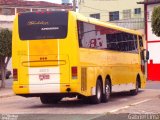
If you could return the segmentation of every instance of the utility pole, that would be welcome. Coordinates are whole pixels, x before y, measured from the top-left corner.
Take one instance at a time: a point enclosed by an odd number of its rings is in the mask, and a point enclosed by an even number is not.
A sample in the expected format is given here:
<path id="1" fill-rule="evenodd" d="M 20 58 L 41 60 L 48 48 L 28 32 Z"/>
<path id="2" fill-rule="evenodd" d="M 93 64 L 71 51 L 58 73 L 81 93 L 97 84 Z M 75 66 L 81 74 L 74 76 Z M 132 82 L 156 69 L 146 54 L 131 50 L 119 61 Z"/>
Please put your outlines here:
<path id="1" fill-rule="evenodd" d="M 77 12 L 76 11 L 76 8 L 77 0 L 73 0 L 73 11 Z"/>

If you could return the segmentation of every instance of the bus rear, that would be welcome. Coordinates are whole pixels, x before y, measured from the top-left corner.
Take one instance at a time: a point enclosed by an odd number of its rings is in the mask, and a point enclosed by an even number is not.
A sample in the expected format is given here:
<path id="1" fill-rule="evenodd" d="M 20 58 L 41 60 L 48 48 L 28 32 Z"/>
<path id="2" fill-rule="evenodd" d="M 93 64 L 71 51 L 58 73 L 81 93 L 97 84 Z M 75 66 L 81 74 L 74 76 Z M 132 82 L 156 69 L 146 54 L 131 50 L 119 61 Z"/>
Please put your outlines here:
<path id="1" fill-rule="evenodd" d="M 76 30 L 73 28 L 76 28 L 76 19 L 72 13 L 73 12 L 61 11 L 56 11 L 54 12 L 34 12 L 18 14 L 14 22 L 12 52 L 13 60 L 13 74 L 14 80 L 13 89 L 15 94 L 27 97 L 34 96 L 40 96 L 42 103 L 49 103 L 49 100 L 55 99 L 51 101 L 57 101 L 61 99 L 63 95 L 61 94 L 74 93 L 78 93 L 80 89 L 78 77 L 78 53 L 77 55 L 78 49 L 78 42 L 74 39 L 76 39 Z M 68 29 L 71 27 L 73 29 Z"/>

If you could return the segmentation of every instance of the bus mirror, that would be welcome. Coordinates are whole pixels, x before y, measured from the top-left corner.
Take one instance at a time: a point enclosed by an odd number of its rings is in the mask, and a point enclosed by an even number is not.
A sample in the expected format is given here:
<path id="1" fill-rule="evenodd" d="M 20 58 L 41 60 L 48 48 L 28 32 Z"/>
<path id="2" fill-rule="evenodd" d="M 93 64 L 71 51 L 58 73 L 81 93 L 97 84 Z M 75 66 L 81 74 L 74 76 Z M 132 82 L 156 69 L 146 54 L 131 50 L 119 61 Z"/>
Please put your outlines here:
<path id="1" fill-rule="evenodd" d="M 149 51 L 147 49 L 146 54 L 146 60 L 149 60 Z"/>
<path id="2" fill-rule="evenodd" d="M 145 49 L 141 52 L 141 56 L 142 60 L 146 61 L 149 60 L 149 51 Z"/>

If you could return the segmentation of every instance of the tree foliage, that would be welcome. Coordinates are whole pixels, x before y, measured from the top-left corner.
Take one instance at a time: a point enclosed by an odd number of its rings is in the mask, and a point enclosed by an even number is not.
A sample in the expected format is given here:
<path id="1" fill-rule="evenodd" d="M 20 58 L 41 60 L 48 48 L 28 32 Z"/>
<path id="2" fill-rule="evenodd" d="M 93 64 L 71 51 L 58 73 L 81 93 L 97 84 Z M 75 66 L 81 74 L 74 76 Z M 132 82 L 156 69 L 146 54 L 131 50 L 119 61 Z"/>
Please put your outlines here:
<path id="1" fill-rule="evenodd" d="M 151 21 L 152 25 L 152 30 L 155 35 L 160 36 L 160 6 L 156 7 L 155 7 L 152 14 L 152 20 L 151 18 L 152 23 Z"/>
<path id="2" fill-rule="evenodd" d="M 5 80 L 4 82 L 5 78 L 5 74 L 8 63 L 11 57 L 11 53 L 12 41 L 12 32 L 7 29 L 2 29 L 0 32 L 0 65 L 1 69 L 0 70 L 1 70 L 2 78 L 1 87 L 5 87 Z"/>

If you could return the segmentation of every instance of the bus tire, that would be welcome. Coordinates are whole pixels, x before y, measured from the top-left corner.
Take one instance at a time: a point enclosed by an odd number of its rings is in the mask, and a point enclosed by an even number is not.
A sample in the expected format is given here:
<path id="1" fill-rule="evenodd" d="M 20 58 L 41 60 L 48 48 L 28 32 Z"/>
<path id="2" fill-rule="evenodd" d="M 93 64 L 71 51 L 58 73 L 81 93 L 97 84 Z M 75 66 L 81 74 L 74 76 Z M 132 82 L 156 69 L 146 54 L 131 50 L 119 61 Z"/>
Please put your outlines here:
<path id="1" fill-rule="evenodd" d="M 109 80 L 107 79 L 106 78 L 105 85 L 105 89 L 104 93 L 102 97 L 102 102 L 108 102 L 109 98 L 110 100 L 111 90 L 111 84 Z"/>
<path id="2" fill-rule="evenodd" d="M 134 90 L 130 90 L 130 94 L 133 95 L 137 95 L 139 90 L 139 86 L 140 84 L 138 78 L 136 81 L 136 88 Z"/>
<path id="3" fill-rule="evenodd" d="M 81 95 L 79 95 L 78 94 L 77 99 L 83 99 L 85 97 Z"/>
<path id="4" fill-rule="evenodd" d="M 101 80 L 97 80 L 96 87 L 96 95 L 91 97 L 90 100 L 92 104 L 99 104 L 101 102 L 102 98 L 102 85 L 100 81 Z"/>
<path id="5" fill-rule="evenodd" d="M 56 97 L 44 95 L 45 96 L 40 96 L 41 103 L 44 104 L 52 104 L 57 103 L 63 98 L 59 97 Z"/>

